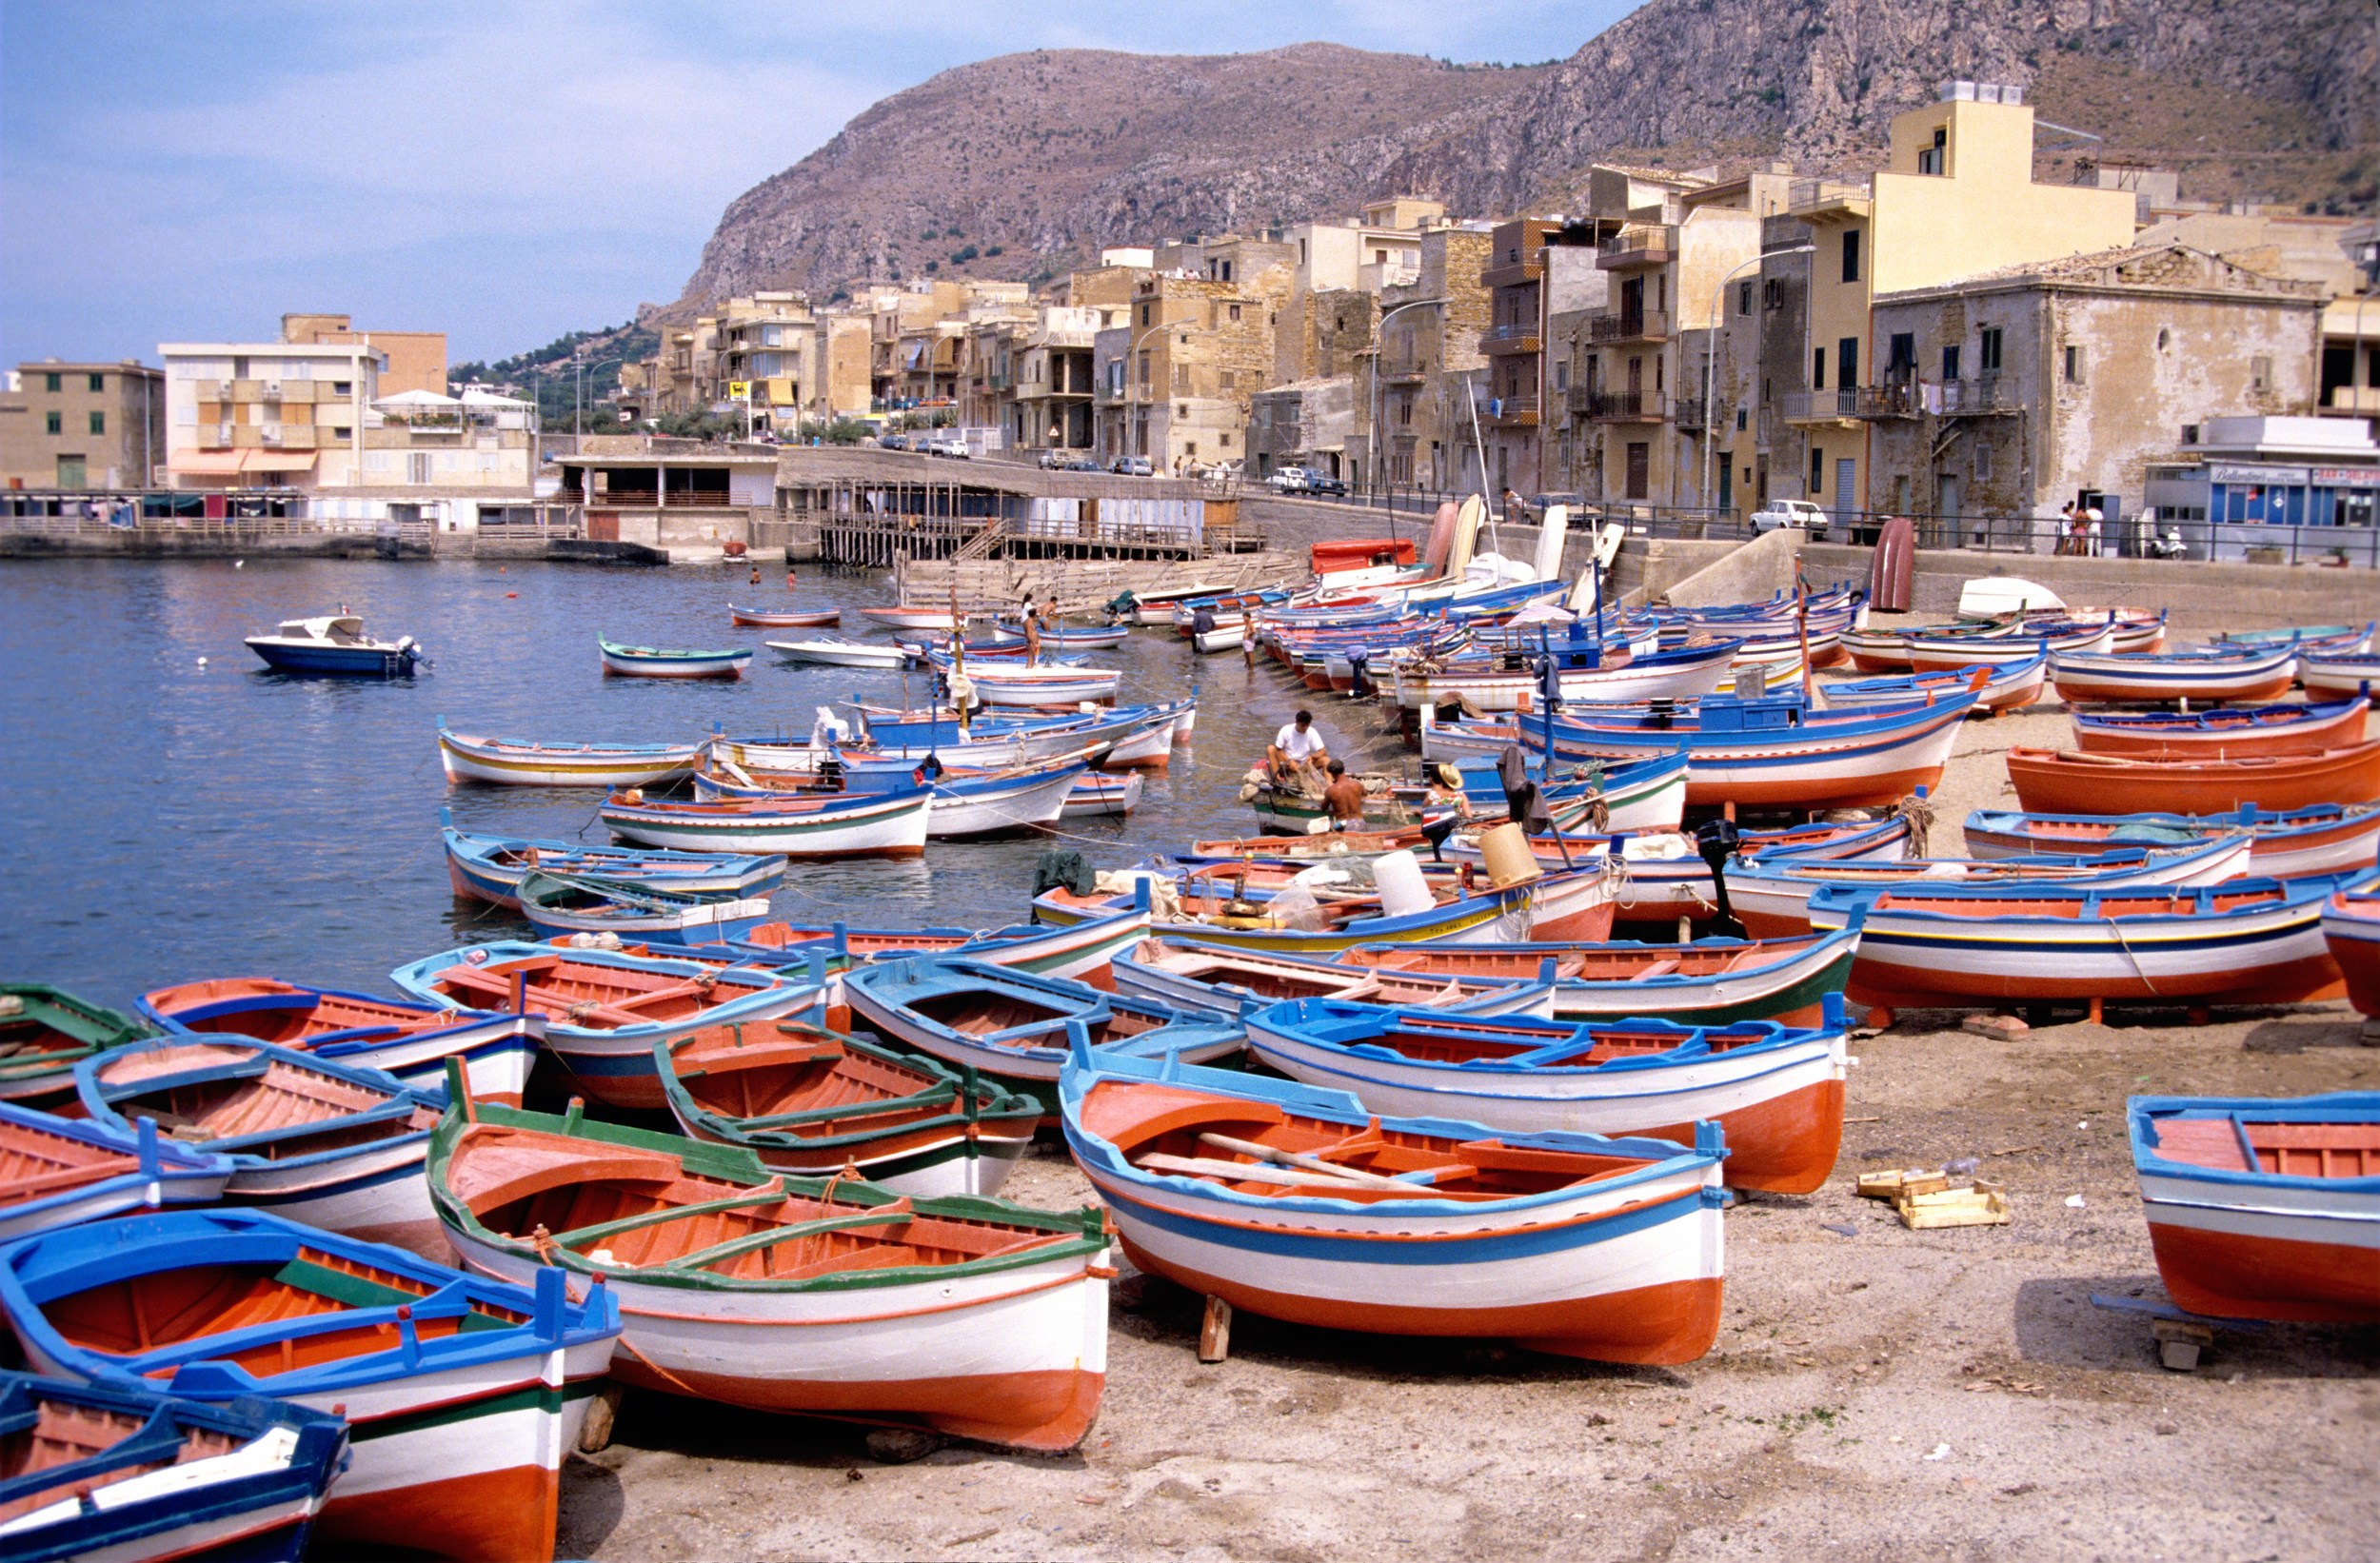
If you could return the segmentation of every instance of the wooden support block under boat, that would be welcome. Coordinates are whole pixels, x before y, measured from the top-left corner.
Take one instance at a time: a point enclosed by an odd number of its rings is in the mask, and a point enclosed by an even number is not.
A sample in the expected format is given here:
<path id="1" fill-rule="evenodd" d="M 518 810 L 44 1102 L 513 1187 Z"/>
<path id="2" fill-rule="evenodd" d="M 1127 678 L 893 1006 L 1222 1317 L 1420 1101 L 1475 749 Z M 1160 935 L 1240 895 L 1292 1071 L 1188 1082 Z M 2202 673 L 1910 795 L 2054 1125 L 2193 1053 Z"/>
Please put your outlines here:
<path id="1" fill-rule="evenodd" d="M 1219 1296 L 1209 1295 L 1205 1299 L 1198 1355 L 1201 1363 L 1212 1364 L 1223 1362 L 1228 1355 L 1232 1312 L 1231 1303 Z"/>

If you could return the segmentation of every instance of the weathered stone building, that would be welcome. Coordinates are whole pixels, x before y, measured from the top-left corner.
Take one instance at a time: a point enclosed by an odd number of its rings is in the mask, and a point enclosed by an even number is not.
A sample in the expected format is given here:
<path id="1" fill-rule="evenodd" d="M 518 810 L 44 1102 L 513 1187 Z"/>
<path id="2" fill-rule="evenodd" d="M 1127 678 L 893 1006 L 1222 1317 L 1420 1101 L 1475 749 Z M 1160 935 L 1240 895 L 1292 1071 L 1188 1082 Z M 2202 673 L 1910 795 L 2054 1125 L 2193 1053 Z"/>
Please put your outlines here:
<path id="1" fill-rule="evenodd" d="M 1355 381 L 1354 432 L 1349 441 L 1352 478 L 1401 487 L 1446 490 L 1478 475 L 1473 401 L 1482 395 L 1485 362 L 1478 346 L 1493 320 L 1490 289 L 1479 281 L 1491 252 L 1491 230 L 1483 224 L 1466 224 L 1429 230 L 1422 237 L 1418 272 L 1411 284 L 1383 290 L 1378 346 L 1362 360 Z"/>

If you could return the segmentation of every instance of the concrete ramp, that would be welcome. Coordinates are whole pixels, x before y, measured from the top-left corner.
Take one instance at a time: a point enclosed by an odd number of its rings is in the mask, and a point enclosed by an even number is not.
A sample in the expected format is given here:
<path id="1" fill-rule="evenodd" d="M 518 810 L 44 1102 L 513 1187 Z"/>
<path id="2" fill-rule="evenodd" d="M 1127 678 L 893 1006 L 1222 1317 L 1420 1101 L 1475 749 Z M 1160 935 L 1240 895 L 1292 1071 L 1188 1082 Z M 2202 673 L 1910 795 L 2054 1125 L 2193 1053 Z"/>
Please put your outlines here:
<path id="1" fill-rule="evenodd" d="M 1801 536 L 1789 528 L 1778 528 L 1740 544 L 1683 579 L 1653 593 L 1680 607 L 1707 607 L 1768 600 L 1780 591 L 1791 592 L 1796 579 Z"/>

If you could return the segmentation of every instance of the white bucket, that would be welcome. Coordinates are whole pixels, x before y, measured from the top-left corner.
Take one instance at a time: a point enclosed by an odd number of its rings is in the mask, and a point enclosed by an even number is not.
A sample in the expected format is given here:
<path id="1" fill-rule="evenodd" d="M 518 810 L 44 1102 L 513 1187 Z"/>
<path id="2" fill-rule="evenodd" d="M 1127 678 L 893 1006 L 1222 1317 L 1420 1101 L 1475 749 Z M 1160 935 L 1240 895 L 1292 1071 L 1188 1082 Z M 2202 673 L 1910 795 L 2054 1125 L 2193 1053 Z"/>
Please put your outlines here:
<path id="1" fill-rule="evenodd" d="M 1390 917 L 1414 916 L 1436 906 L 1436 899 L 1416 858 L 1410 850 L 1400 850 L 1381 856 L 1374 861 L 1373 871 L 1383 914 Z"/>

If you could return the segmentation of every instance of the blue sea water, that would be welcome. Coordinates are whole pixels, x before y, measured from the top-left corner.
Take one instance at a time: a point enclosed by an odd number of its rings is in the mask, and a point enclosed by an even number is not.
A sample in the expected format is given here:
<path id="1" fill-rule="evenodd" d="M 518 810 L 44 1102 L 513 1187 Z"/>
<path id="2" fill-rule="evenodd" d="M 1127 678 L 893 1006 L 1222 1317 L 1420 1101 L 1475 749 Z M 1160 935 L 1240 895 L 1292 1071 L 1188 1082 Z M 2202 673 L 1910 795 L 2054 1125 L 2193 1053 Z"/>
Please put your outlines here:
<path id="1" fill-rule="evenodd" d="M 509 912 L 452 898 L 436 828 L 442 803 L 463 827 L 573 841 L 602 841 L 597 791 L 447 784 L 434 737 L 442 713 L 456 729 L 550 741 L 686 742 L 721 723 L 733 735 L 807 733 L 818 704 L 849 698 L 899 699 L 901 674 L 785 666 L 763 651 L 741 683 L 625 680 L 602 675 L 595 637 L 685 646 L 752 645 L 794 633 L 730 626 L 727 603 L 788 603 L 782 567 L 752 587 L 745 567 L 617 568 L 524 564 L 246 561 L 47 561 L 0 564 L 0 772 L 10 806 L 0 875 L 0 978 L 54 982 L 110 1005 L 167 983 L 245 974 L 386 993 L 391 967 L 459 944 L 528 934 Z M 1255 821 L 1236 791 L 1248 762 L 1309 693 L 1267 663 L 1250 674 L 1238 655 L 1198 658 L 1170 631 L 1145 629 L 1091 662 L 1125 670 L 1124 700 L 1200 699 L 1196 742 L 1149 778 L 1143 807 L 1128 820 L 1067 821 L 1068 839 L 930 843 L 922 861 L 795 864 L 774 903 L 793 921 L 988 927 L 1024 920 L 1034 861 L 1050 845 L 1077 847 L 1098 867 L 1121 866 L 1200 836 L 1249 834 Z M 376 636 L 416 635 L 432 660 L 428 672 L 397 682 L 293 678 L 266 672 L 242 638 L 345 605 Z M 806 605 L 890 601 L 883 576 L 802 570 L 797 599 Z M 1336 739 L 1339 701 L 1314 696 L 1326 734 Z M 881 639 L 855 618 L 842 633 Z"/>

